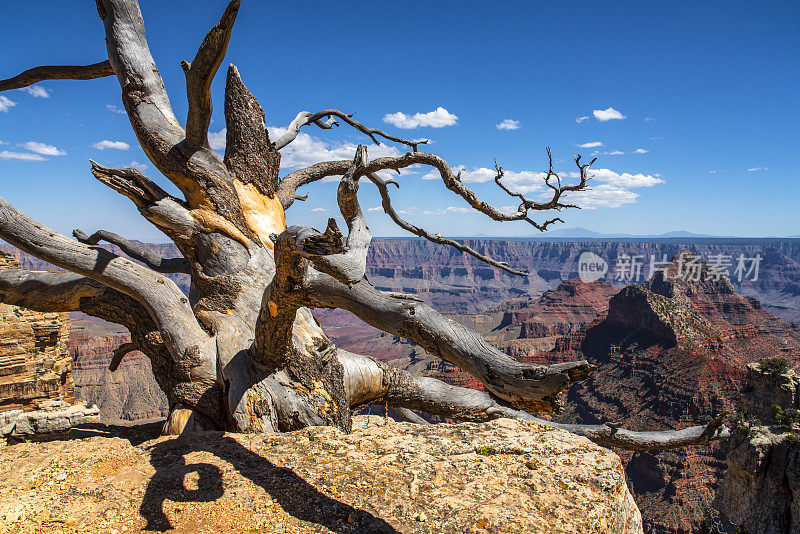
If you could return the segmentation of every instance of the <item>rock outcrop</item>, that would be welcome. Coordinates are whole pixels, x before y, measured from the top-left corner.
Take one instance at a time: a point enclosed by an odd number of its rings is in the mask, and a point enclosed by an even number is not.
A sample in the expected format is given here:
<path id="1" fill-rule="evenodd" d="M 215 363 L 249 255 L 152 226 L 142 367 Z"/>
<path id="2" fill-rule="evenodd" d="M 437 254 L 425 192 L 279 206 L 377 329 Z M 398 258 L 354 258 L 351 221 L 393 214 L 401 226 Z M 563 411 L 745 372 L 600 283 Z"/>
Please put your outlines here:
<path id="1" fill-rule="evenodd" d="M 28 443 L 0 448 L 0 521 L 8 532 L 116 532 L 176 528 L 175 532 L 209 532 L 466 533 L 470 532 L 599 533 L 641 534 L 640 514 L 628 491 L 619 456 L 580 437 L 524 421 L 498 420 L 487 424 L 421 425 L 390 423 L 376 416 L 356 416 L 353 433 L 345 434 L 331 427 L 314 427 L 286 434 L 239 435 L 214 432 L 155 438 L 138 429 L 116 427 L 106 438 L 85 430 L 83 439 L 44 443 Z"/>
<path id="2" fill-rule="evenodd" d="M 777 373 L 764 371 L 758 362 L 748 365 L 747 382 L 740 400 L 743 422 L 734 429 L 727 459 L 727 470 L 717 492 L 714 507 L 719 513 L 719 517 L 711 517 L 724 531 L 772 534 L 800 533 L 800 428 L 796 410 L 800 407 L 800 378 L 792 371 Z M 786 416 L 793 411 L 795 418 Z M 782 407 L 776 412 L 776 406 Z"/>
<path id="3" fill-rule="evenodd" d="M 98 420 L 98 408 L 88 405 L 74 405 L 75 395 L 70 354 L 69 355 L 70 318 L 69 313 L 42 313 L 15 306 L 0 304 L 0 435 L 16 438 L 31 438 L 48 437 L 68 431 L 74 425 Z M 17 268 L 21 264 L 13 257 L 0 252 L 0 268 Z"/>
<path id="4" fill-rule="evenodd" d="M 68 313 L 41 313 L 15 306 L 0 304 L 0 412 L 21 409 L 28 411 L 35 409 L 40 401 L 51 400 L 70 402 L 74 401 L 74 390 L 68 349 L 70 322 Z M 13 257 L 0 253 L 0 269 L 19 266 L 18 261 Z"/>

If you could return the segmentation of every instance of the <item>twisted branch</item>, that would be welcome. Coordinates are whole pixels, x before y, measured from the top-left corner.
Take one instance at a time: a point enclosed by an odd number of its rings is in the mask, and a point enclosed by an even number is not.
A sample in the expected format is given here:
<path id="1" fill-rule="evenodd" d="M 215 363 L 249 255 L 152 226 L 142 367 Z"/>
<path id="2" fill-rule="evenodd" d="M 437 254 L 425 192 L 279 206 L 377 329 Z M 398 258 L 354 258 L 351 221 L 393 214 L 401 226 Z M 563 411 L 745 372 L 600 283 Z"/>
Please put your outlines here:
<path id="1" fill-rule="evenodd" d="M 448 245 L 460 251 L 471 255 L 481 261 L 515 275 L 526 276 L 529 274 L 527 270 L 517 270 L 508 266 L 507 262 L 499 261 L 478 252 L 465 244 L 443 237 L 439 234 L 433 234 L 402 219 L 393 208 L 387 185 L 392 184 L 399 188 L 399 184 L 395 180 L 384 181 L 376 173 L 370 173 L 366 176 L 378 187 L 382 200 L 382 207 L 384 212 L 399 226 L 405 230 L 413 234 L 438 244 Z"/>
<path id="2" fill-rule="evenodd" d="M 98 230 L 90 236 L 78 229 L 74 229 L 72 234 L 79 242 L 89 245 L 97 245 L 101 240 L 106 241 L 119 247 L 125 254 L 134 259 L 142 262 L 149 267 L 157 272 L 164 273 L 183 273 L 188 274 L 190 271 L 188 262 L 182 257 L 174 258 L 164 258 L 157 254 L 151 249 L 132 242 L 112 232 L 105 230 Z"/>
<path id="3" fill-rule="evenodd" d="M 313 114 L 306 111 L 300 112 L 288 127 L 287 132 L 277 139 L 274 144 L 276 149 L 280 150 L 295 140 L 301 128 L 309 124 L 314 124 L 323 129 L 329 129 L 340 124 L 333 118 L 336 117 L 370 137 L 377 146 L 381 144 L 375 136 L 379 136 L 394 142 L 406 145 L 412 148 L 413 152 L 417 152 L 418 145 L 428 143 L 427 139 L 415 141 L 408 140 L 391 135 L 375 128 L 370 128 L 353 119 L 354 113 L 347 114 L 335 109 L 328 109 Z M 328 120 L 323 122 L 326 116 Z"/>
<path id="4" fill-rule="evenodd" d="M 343 366 L 345 389 L 352 407 L 357 407 L 372 403 L 384 403 L 395 408 L 417 410 L 462 421 L 483 422 L 503 417 L 530 421 L 585 437 L 602 446 L 631 450 L 663 450 L 695 445 L 702 445 L 729 437 L 730 433 L 724 423 L 724 414 L 720 414 L 707 424 L 678 430 L 645 431 L 640 432 L 624 429 L 615 424 L 587 425 L 557 423 L 536 417 L 527 412 L 513 408 L 484 392 L 450 385 L 433 378 L 416 376 L 403 370 L 368 357 L 337 349 L 337 357 Z"/>
<path id="5" fill-rule="evenodd" d="M 94 64 L 82 66 L 40 66 L 29 69 L 14 77 L 0 81 L 0 91 L 23 88 L 34 84 L 44 80 L 67 79 L 76 80 L 87 80 L 110 76 L 115 74 L 113 69 L 109 61 L 105 60 Z"/>
<path id="6" fill-rule="evenodd" d="M 219 23 L 210 30 L 201 44 L 192 63 L 182 60 L 181 65 L 185 73 L 188 102 L 189 106 L 186 127 L 186 144 L 191 147 L 208 147 L 208 141 L 207 136 L 212 114 L 212 102 L 210 90 L 211 83 L 226 53 L 231 36 L 233 27 L 240 4 L 240 0 L 232 0 L 223 14 Z"/>

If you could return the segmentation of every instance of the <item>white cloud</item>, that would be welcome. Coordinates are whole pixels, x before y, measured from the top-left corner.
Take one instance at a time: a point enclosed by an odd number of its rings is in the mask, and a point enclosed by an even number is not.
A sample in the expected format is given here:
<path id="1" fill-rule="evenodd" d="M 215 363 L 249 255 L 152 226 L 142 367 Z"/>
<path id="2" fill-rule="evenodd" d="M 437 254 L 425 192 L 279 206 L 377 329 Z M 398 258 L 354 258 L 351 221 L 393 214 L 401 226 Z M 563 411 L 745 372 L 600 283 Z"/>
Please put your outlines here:
<path id="1" fill-rule="evenodd" d="M 562 197 L 563 202 L 575 204 L 584 209 L 609 208 L 616 208 L 626 204 L 634 203 L 638 199 L 639 195 L 629 190 L 620 188 L 607 184 L 601 184 L 586 191 L 570 192 L 564 193 Z"/>
<path id="2" fill-rule="evenodd" d="M 20 145 L 24 148 L 32 152 L 43 155 L 48 156 L 59 156 L 66 155 L 66 152 L 54 146 L 38 142 L 30 141 Z"/>
<path id="3" fill-rule="evenodd" d="M 102 141 L 89 145 L 96 149 L 101 150 L 110 149 L 127 150 L 130 148 L 130 144 L 120 141 L 101 140 Z"/>
<path id="4" fill-rule="evenodd" d="M 28 161 L 46 161 L 46 158 L 38 154 L 23 152 L 4 151 L 0 151 L 0 159 L 6 160 L 13 159 Z"/>
<path id="5" fill-rule="evenodd" d="M 513 191 L 525 194 L 543 189 L 543 181 L 546 174 L 542 172 L 524 171 L 515 172 L 504 169 L 504 175 L 501 182 L 507 187 Z M 461 181 L 465 183 L 482 183 L 494 180 L 497 173 L 496 170 L 483 167 L 467 170 L 463 165 L 452 170 L 457 173 L 461 169 Z M 425 180 L 436 180 L 441 178 L 437 170 L 433 169 L 421 178 Z"/>
<path id="6" fill-rule="evenodd" d="M 599 121 L 603 122 L 616 119 L 625 119 L 626 117 L 620 112 L 612 107 L 610 107 L 604 110 L 593 110 L 593 114 L 595 118 Z"/>
<path id="7" fill-rule="evenodd" d="M 655 122 L 656 119 L 650 116 L 646 116 L 643 120 L 646 122 Z"/>
<path id="8" fill-rule="evenodd" d="M 126 111 L 122 108 L 119 107 L 115 105 L 107 104 L 109 105 L 106 105 L 107 110 L 117 114 L 126 114 Z"/>
<path id="9" fill-rule="evenodd" d="M 521 127 L 520 121 L 509 119 L 505 119 L 500 123 L 495 125 L 498 130 L 515 130 Z"/>
<path id="10" fill-rule="evenodd" d="M 766 167 L 754 167 L 752 168 L 748 168 L 747 171 L 750 172 L 754 172 L 765 171 L 769 169 Z"/>
<path id="11" fill-rule="evenodd" d="M 420 127 L 429 127 L 438 128 L 456 125 L 458 117 L 440 106 L 436 110 L 426 113 L 416 113 L 412 116 L 399 112 L 388 114 L 383 117 L 383 121 L 402 129 L 412 129 Z"/>
<path id="12" fill-rule="evenodd" d="M 617 150 L 613 150 L 615 151 L 609 152 L 608 151 L 607 155 L 624 155 L 625 153 L 625 152 Z"/>
<path id="13" fill-rule="evenodd" d="M 716 174 L 722 172 L 718 170 L 709 170 L 708 173 L 712 174 Z"/>
<path id="14" fill-rule="evenodd" d="M 30 86 L 21 88 L 21 90 L 26 92 L 32 96 L 36 98 L 49 98 L 49 90 L 37 85 Z"/>
<path id="15" fill-rule="evenodd" d="M 4 96 L 0 95 L 0 112 L 6 112 L 12 107 L 16 105 L 17 104 L 13 101 Z"/>
<path id="16" fill-rule="evenodd" d="M 295 140 L 281 150 L 281 168 L 291 168 L 311 165 L 322 161 L 335 160 L 352 160 L 358 145 L 351 142 L 335 143 L 329 143 L 304 132 L 300 132 Z M 369 159 L 375 159 L 379 157 L 396 157 L 402 155 L 401 151 L 395 146 L 383 145 L 367 145 Z M 281 135 L 286 132 L 286 128 L 274 127 L 267 127 L 271 139 L 276 139 Z M 330 177 L 329 181 L 339 181 L 340 177 Z M 408 174 L 414 171 L 406 170 L 401 170 L 401 173 Z"/>
<path id="17" fill-rule="evenodd" d="M 615 187 L 624 188 L 650 187 L 657 184 L 665 182 L 662 179 L 653 175 L 621 173 L 617 173 L 608 169 L 597 169 L 590 171 L 593 179 Z"/>
<path id="18" fill-rule="evenodd" d="M 208 139 L 210 147 L 215 150 L 224 150 L 226 146 L 226 133 L 228 129 L 224 128 L 217 132 L 213 132 L 209 131 L 208 135 Z"/>
<path id="19" fill-rule="evenodd" d="M 602 142 L 596 141 L 594 142 L 589 142 L 579 145 L 578 144 L 579 148 L 592 148 L 604 146 Z"/>
<path id="20" fill-rule="evenodd" d="M 318 207 L 310 210 L 311 212 L 328 213 L 329 211 L 328 209 L 320 207 Z"/>
<path id="21" fill-rule="evenodd" d="M 427 210 L 422 212 L 423 214 L 428 215 L 440 215 L 456 213 L 460 214 L 471 213 L 475 212 L 474 208 L 468 207 L 459 207 L 451 206 L 443 209 L 433 210 Z"/>
<path id="22" fill-rule="evenodd" d="M 148 169 L 148 165 L 134 161 L 130 161 L 127 166 L 133 168 L 135 168 L 141 171 L 144 171 Z"/>
<path id="23" fill-rule="evenodd" d="M 367 212 L 374 212 L 383 211 L 383 210 L 382 206 L 375 206 L 377 207 L 368 208 Z"/>
<path id="24" fill-rule="evenodd" d="M 575 119 L 576 123 L 580 123 L 584 121 L 589 119 L 589 117 L 587 116 L 580 116 L 582 117 L 578 117 Z"/>
<path id="25" fill-rule="evenodd" d="M 649 150 L 648 149 L 638 148 L 633 151 L 633 154 L 644 154 L 649 152 Z"/>

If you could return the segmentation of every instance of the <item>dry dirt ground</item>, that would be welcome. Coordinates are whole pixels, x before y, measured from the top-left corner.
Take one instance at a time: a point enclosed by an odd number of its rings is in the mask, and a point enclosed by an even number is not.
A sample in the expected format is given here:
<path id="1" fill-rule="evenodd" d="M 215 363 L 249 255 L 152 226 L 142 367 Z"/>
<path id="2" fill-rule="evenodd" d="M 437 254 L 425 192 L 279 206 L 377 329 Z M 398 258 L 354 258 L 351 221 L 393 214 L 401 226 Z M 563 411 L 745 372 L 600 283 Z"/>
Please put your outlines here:
<path id="1" fill-rule="evenodd" d="M 245 435 L 214 432 L 189 434 L 179 437 L 158 437 L 159 424 L 130 427 L 86 427 L 73 432 L 73 439 L 0 446 L 0 533 L 78 532 L 113 534 L 144 531 L 202 532 L 335 533 L 596 532 L 641 532 L 641 517 L 627 489 L 619 457 L 583 438 L 522 421 L 500 420 L 484 424 L 422 426 L 388 421 L 376 416 L 359 416 L 350 435 L 331 428 L 313 428 L 286 434 Z"/>

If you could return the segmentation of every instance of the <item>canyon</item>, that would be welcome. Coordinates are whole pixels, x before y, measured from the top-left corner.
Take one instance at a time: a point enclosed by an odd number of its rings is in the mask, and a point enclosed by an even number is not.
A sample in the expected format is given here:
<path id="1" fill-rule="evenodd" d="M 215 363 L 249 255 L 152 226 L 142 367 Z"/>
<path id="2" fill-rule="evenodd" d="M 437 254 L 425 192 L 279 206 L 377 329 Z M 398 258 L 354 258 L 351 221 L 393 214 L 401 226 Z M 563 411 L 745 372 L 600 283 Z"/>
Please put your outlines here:
<path id="1" fill-rule="evenodd" d="M 469 240 L 470 246 L 530 272 L 529 277 L 518 277 L 492 268 L 454 250 L 413 239 L 375 239 L 370 250 L 366 276 L 381 290 L 416 294 L 457 321 L 477 330 L 491 343 L 521 361 L 549 363 L 585 358 L 599 367 L 590 379 L 569 389 L 559 421 L 584 423 L 619 422 L 635 430 L 701 424 L 718 412 L 735 413 L 748 364 L 762 358 L 785 357 L 796 367 L 800 359 L 800 336 L 796 324 L 800 318 L 800 239 L 655 239 L 639 241 L 597 241 Z M 698 532 L 712 507 L 715 491 L 726 468 L 726 445 L 717 445 L 676 451 L 627 453 L 619 450 L 631 490 L 642 513 L 645 532 L 686 534 Z M 150 374 L 148 360 L 139 353 L 128 354 L 116 372 L 107 371 L 112 349 L 127 340 L 127 332 L 117 326 L 74 314 L 70 348 L 77 397 L 99 403 L 104 420 L 141 420 L 166 415 L 166 402 Z M 419 374 L 436 377 L 456 385 L 480 388 L 477 380 L 398 337 L 377 331 L 343 310 L 315 310 L 315 314 L 335 344 L 349 351 L 367 354 Z M 666 262 L 684 250 L 691 250 L 705 260 L 716 255 L 761 257 L 757 279 L 708 280 L 708 265 L 703 266 L 698 281 L 664 280 L 648 276 L 646 264 L 640 280 L 617 279 L 613 268 L 624 256 L 654 257 Z M 578 257 L 590 251 L 609 263 L 606 279 L 584 284 L 578 278 Z M 42 269 L 50 266 L 10 249 L 25 267 Z M 169 258 L 178 254 L 169 245 L 158 245 L 158 251 Z M 186 275 L 170 275 L 188 292 Z M 675 275 L 678 267 L 674 259 L 666 270 Z M 384 413 L 382 405 L 372 413 Z"/>

